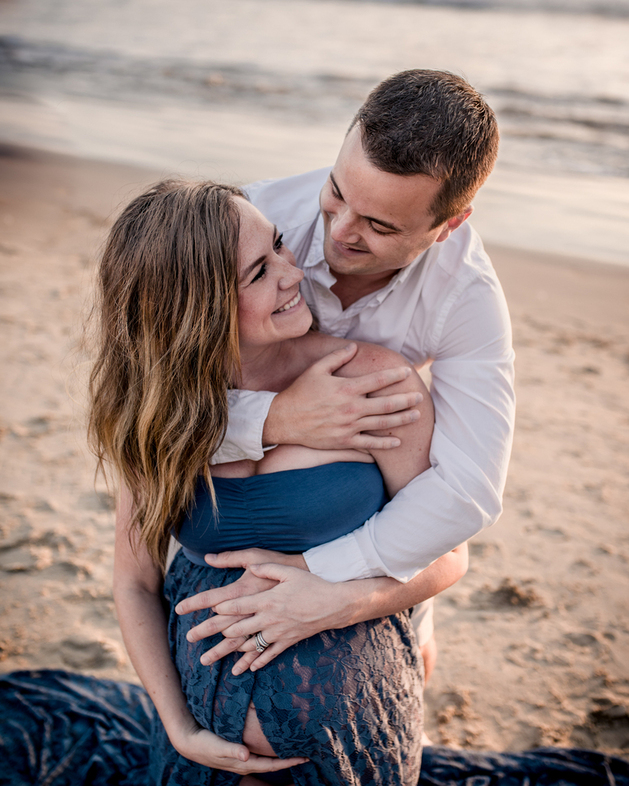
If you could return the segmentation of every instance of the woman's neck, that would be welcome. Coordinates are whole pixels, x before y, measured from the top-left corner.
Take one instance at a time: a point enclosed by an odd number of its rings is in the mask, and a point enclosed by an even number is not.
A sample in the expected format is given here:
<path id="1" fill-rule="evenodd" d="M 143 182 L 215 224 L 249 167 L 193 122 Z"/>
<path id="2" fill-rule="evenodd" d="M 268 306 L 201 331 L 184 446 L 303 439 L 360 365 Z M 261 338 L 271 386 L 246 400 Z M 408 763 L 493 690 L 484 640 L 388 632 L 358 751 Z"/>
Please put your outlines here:
<path id="1" fill-rule="evenodd" d="M 298 340 L 290 339 L 262 347 L 241 348 L 241 367 L 242 373 L 241 388 L 249 390 L 269 390 L 275 392 L 279 392 L 289 386 L 302 371 L 305 361 L 295 346 Z"/>

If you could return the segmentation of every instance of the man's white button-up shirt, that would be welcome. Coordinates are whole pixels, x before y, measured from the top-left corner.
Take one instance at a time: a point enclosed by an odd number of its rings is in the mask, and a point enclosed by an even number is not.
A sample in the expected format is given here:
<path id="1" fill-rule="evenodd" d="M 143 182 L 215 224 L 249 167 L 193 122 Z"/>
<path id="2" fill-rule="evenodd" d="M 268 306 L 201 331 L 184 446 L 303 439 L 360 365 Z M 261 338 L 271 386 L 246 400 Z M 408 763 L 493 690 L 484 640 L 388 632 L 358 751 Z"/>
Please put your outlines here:
<path id="1" fill-rule="evenodd" d="M 318 198 L 330 168 L 290 178 L 256 183 L 246 189 L 253 204 L 278 228 L 305 274 L 301 290 L 324 332 L 341 337 L 380 344 L 397 351 L 419 367 L 431 361 L 431 392 L 435 409 L 435 425 L 430 454 L 431 468 L 410 482 L 378 513 L 357 530 L 330 543 L 308 550 L 304 556 L 311 571 L 332 582 L 387 574 L 403 582 L 498 518 L 511 448 L 514 416 L 513 365 L 510 322 L 504 295 L 478 235 L 466 221 L 442 243 L 436 243 L 407 267 L 399 271 L 384 288 L 359 300 L 344 310 L 330 288 L 337 281 L 323 258 L 323 224 Z M 230 423 L 226 439 L 214 462 L 262 458 L 261 434 L 274 393 L 230 392 Z"/>

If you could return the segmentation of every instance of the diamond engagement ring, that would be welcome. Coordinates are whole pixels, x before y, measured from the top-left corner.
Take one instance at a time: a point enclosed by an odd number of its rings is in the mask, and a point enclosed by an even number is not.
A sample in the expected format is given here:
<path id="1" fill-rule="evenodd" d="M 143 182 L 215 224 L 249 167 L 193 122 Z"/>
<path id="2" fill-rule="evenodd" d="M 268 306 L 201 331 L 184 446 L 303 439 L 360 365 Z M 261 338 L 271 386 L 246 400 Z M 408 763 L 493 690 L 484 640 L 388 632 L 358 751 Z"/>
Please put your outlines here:
<path id="1" fill-rule="evenodd" d="M 264 638 L 261 632 L 255 634 L 256 649 L 258 653 L 264 652 L 270 645 Z"/>

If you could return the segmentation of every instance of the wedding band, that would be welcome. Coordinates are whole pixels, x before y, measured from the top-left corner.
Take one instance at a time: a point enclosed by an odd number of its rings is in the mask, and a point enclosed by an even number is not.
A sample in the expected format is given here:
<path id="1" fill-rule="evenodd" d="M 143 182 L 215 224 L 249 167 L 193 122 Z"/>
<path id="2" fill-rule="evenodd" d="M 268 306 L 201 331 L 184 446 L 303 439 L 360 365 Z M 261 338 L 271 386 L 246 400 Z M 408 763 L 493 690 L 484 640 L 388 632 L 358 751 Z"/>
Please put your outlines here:
<path id="1" fill-rule="evenodd" d="M 255 633 L 256 649 L 258 653 L 264 652 L 270 645 L 264 638 L 261 632 Z"/>

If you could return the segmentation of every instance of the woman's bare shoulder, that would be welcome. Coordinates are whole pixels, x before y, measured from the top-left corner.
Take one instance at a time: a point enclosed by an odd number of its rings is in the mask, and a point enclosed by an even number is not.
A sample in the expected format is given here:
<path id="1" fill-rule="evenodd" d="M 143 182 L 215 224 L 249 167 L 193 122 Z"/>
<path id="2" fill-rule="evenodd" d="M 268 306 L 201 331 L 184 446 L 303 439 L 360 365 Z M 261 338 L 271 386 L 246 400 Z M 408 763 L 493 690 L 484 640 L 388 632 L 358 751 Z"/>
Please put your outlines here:
<path id="1" fill-rule="evenodd" d="M 358 349 L 354 358 L 339 370 L 339 374 L 345 376 L 359 376 L 388 369 L 402 366 L 406 366 L 410 368 L 414 371 L 413 365 L 399 353 L 386 347 L 374 344 L 363 342 L 354 342 L 358 345 Z"/>
<path id="2" fill-rule="evenodd" d="M 366 342 L 355 341 L 351 339 L 340 338 L 312 331 L 308 338 L 307 350 L 310 354 L 310 365 L 326 355 L 351 343 L 355 343 L 358 348 L 355 356 L 335 372 L 335 376 L 355 377 L 402 366 L 406 366 L 411 369 L 411 373 L 405 382 L 399 383 L 397 389 L 401 392 L 405 390 L 417 390 L 423 393 L 427 390 L 412 364 L 399 353 L 386 347 Z"/>
<path id="3" fill-rule="evenodd" d="M 336 350 L 341 349 L 352 343 L 356 344 L 358 348 L 355 356 L 339 370 L 338 375 L 349 376 L 357 376 L 371 372 L 404 365 L 413 368 L 412 364 L 399 353 L 395 351 L 379 345 L 337 337 L 318 332 L 312 331 L 302 338 L 304 349 L 312 355 L 313 362 Z M 347 373 L 341 375 L 343 370 Z"/>

